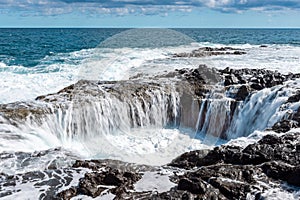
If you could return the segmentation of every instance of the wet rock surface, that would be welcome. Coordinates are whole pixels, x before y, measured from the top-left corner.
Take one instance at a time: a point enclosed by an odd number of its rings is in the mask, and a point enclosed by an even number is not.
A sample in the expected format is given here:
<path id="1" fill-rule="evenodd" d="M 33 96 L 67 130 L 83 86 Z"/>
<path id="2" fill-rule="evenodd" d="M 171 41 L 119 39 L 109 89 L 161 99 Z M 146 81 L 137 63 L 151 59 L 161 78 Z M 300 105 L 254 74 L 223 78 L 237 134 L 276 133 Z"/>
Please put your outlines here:
<path id="1" fill-rule="evenodd" d="M 217 147 L 207 153 L 202 150 L 189 152 L 182 155 L 174 160 L 168 165 L 192 170 L 192 172 L 188 172 L 179 178 L 179 183 L 177 189 L 187 191 L 197 196 L 201 194 L 205 193 L 207 185 L 211 186 L 222 195 L 229 199 L 246 199 L 247 195 L 258 196 L 265 189 L 261 182 L 270 182 L 285 181 L 289 184 L 299 187 L 300 181 L 299 177 L 300 157 L 300 152 L 299 148 L 300 142 L 300 133 L 292 133 L 283 136 L 269 135 L 265 136 L 259 141 L 244 148 L 233 146 L 227 146 Z"/>
<path id="2" fill-rule="evenodd" d="M 270 184 L 275 188 L 281 188 L 281 184 L 287 182 L 291 187 L 290 192 L 296 190 L 300 183 L 299 175 L 300 171 L 300 133 L 290 133 L 282 136 L 272 135 L 266 135 L 256 143 L 249 145 L 245 148 L 234 146 L 225 146 L 217 147 L 212 150 L 206 150 L 194 151 L 186 153 L 173 160 L 166 169 L 174 173 L 168 178 L 177 185 L 164 192 L 150 191 L 138 192 L 134 190 L 134 184 L 142 178 L 144 172 L 151 171 L 159 171 L 160 167 L 137 166 L 116 161 L 96 161 L 77 161 L 72 167 L 79 168 L 87 168 L 93 171 L 87 173 L 79 180 L 79 184 L 63 191 L 58 194 L 58 197 L 65 199 L 83 194 L 93 197 L 104 195 L 108 193 L 115 195 L 113 199 L 122 199 L 126 198 L 141 199 L 238 199 L 245 199 L 249 198 L 260 199 L 264 191 L 270 189 Z M 127 166 L 125 169 L 119 166 Z M 293 185 L 295 189 L 291 189 Z"/>
<path id="3" fill-rule="evenodd" d="M 223 75 L 224 79 L 224 85 L 227 86 L 241 84 L 245 84 L 251 87 L 252 90 L 260 90 L 266 88 L 270 88 L 274 86 L 282 84 L 286 81 L 291 80 L 293 80 L 300 77 L 300 74 L 289 74 L 285 75 L 278 72 L 264 69 L 250 69 L 246 68 L 242 69 L 236 69 L 226 68 L 223 70 L 219 70 L 219 72 Z M 290 101 L 294 101 L 298 98 L 297 94 L 295 97 L 290 99 Z"/>
<path id="4" fill-rule="evenodd" d="M 174 160 L 169 166 L 173 166 L 188 169 L 195 167 L 199 167 L 206 166 L 223 163 L 229 164 L 240 165 L 258 165 L 262 164 L 266 162 L 275 161 L 280 161 L 294 166 L 300 165 L 300 152 L 299 148 L 300 142 L 300 134 L 297 133 L 293 134 L 287 134 L 282 136 L 272 135 L 268 135 L 264 136 L 261 140 L 256 143 L 248 145 L 245 149 L 237 146 L 226 146 L 216 147 L 212 150 L 204 154 L 203 150 L 199 151 L 193 151 L 182 155 Z"/>
<path id="5" fill-rule="evenodd" d="M 278 133 L 285 133 L 289 131 L 294 128 L 300 128 L 300 108 L 297 109 L 297 110 L 291 113 L 290 114 L 286 119 L 282 119 L 282 120 L 274 124 L 271 129 L 272 130 Z"/>
<path id="6" fill-rule="evenodd" d="M 284 135 L 267 135 L 257 142 L 249 145 L 245 148 L 229 145 L 214 148 L 213 150 L 203 150 L 187 152 L 172 161 L 169 166 L 159 167 L 155 167 L 144 165 L 139 165 L 112 160 L 78 160 L 70 167 L 50 167 L 44 171 L 35 171 L 22 174 L 10 175 L 3 173 L 0 174 L 0 197 L 6 197 L 12 195 L 21 191 L 17 185 L 28 184 L 35 188 L 48 188 L 40 193 L 39 198 L 44 199 L 70 199 L 77 196 L 83 197 L 85 196 L 96 197 L 110 195 L 110 199 L 222 199 L 246 199 L 251 197 L 258 199 L 263 198 L 263 192 L 271 188 L 280 188 L 283 183 L 289 184 L 291 188 L 287 189 L 287 193 L 299 190 L 300 182 L 300 133 L 289 133 Z M 169 180 L 174 182 L 175 186 L 166 191 L 162 192 L 152 191 L 135 191 L 135 185 L 143 176 L 144 172 L 155 172 L 159 174 L 162 168 L 169 171 Z M 16 155 L 21 159 L 26 160 L 29 158 L 41 157 L 50 152 L 43 152 L 36 154 L 22 154 Z M 1 159 L 9 159 L 15 157 L 7 153 L 1 155 Z M 75 174 L 78 178 L 78 182 L 74 182 Z"/>
<path id="7" fill-rule="evenodd" d="M 107 96 L 113 97 L 121 101 L 134 101 L 138 99 L 150 104 L 153 100 L 150 95 L 158 91 L 167 95 L 171 96 L 173 92 L 177 92 L 181 95 L 190 95 L 193 97 L 203 97 L 208 91 L 205 86 L 217 83 L 220 79 L 219 73 L 215 69 L 211 69 L 204 65 L 200 65 L 197 69 L 187 69 L 175 70 L 174 72 L 143 80 L 137 79 L 121 81 L 99 81 L 81 80 L 76 83 L 64 88 L 56 93 L 39 96 L 34 101 L 24 102 L 18 102 L 0 105 L 0 115 L 14 125 L 24 120 L 35 118 L 44 118 L 52 114 L 56 114 L 60 110 L 64 111 L 68 109 L 71 103 L 75 103 L 77 107 L 89 105 L 92 102 L 100 101 Z"/>

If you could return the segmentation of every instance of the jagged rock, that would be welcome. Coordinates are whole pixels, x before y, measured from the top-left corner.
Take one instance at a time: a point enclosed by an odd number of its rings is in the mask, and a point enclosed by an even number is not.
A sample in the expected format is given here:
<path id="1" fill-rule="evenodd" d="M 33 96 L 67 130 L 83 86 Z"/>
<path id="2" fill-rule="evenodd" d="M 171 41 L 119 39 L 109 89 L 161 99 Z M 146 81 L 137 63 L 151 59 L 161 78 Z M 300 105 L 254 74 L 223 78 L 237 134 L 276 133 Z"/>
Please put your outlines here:
<path id="1" fill-rule="evenodd" d="M 244 164 L 260 164 L 264 162 L 273 161 L 281 161 L 293 165 L 299 165 L 300 161 L 300 152 L 296 148 L 295 141 L 298 145 L 300 142 L 300 136 L 297 132 L 296 134 L 287 134 L 280 137 L 273 135 L 268 135 L 264 137 L 256 143 L 247 146 L 242 152 L 241 163 Z"/>
<path id="2" fill-rule="evenodd" d="M 95 171 L 106 169 L 106 170 L 113 169 L 118 169 L 122 171 L 129 171 L 133 172 L 142 171 L 152 171 L 156 170 L 156 167 L 147 165 L 140 165 L 132 163 L 125 162 L 117 160 L 105 159 L 101 160 L 76 160 L 72 167 L 75 168 L 86 168 Z"/>
<path id="3" fill-rule="evenodd" d="M 300 145 L 300 134 L 295 133 L 293 134 L 287 134 L 283 136 L 279 137 L 274 135 L 267 135 L 260 140 L 256 143 L 248 145 L 246 148 L 242 149 L 241 147 L 233 146 L 226 146 L 216 147 L 212 150 L 205 156 L 201 156 L 194 159 L 195 155 L 202 155 L 201 152 L 196 151 L 184 154 L 172 161 L 169 165 L 189 169 L 196 166 L 198 167 L 212 165 L 220 163 L 237 164 L 246 165 L 250 164 L 257 165 L 267 162 L 275 160 L 284 162 L 293 165 L 300 165 L 300 150 L 297 149 L 297 145 Z"/>
<path id="4" fill-rule="evenodd" d="M 205 65 L 199 65 L 198 68 L 194 69 L 175 69 L 175 73 L 176 71 L 180 76 L 178 77 L 183 77 L 190 83 L 194 85 L 196 84 L 204 86 L 203 84 L 215 84 L 219 82 L 221 78 L 218 71 L 213 68 L 210 68 Z"/>
<path id="5" fill-rule="evenodd" d="M 232 74 L 230 75 L 225 76 L 225 78 L 224 85 L 227 86 L 232 85 L 239 84 L 239 80 L 235 77 L 236 76 Z"/>
<path id="6" fill-rule="evenodd" d="M 185 174 L 180 178 L 177 189 L 187 191 L 193 194 L 201 195 L 206 194 L 208 186 L 212 187 L 221 194 L 230 199 L 246 199 L 247 195 L 250 194 L 258 198 L 263 189 L 258 189 L 257 186 L 259 184 L 256 177 L 260 176 L 260 181 L 267 183 L 272 180 L 282 180 L 292 185 L 299 186 L 300 182 L 300 133 L 292 133 L 281 136 L 271 135 L 267 135 L 256 143 L 249 145 L 244 149 L 240 147 L 232 146 L 225 146 L 217 147 L 207 153 L 196 151 L 186 153 L 172 161 L 169 165 L 194 170 Z M 195 170 L 195 166 L 200 168 Z"/>
<path id="7" fill-rule="evenodd" d="M 235 48 L 229 47 L 214 48 L 210 47 L 201 47 L 203 48 L 196 49 L 189 53 L 180 53 L 174 54 L 174 57 L 204 57 L 222 55 L 242 55 L 247 53 L 242 49 Z"/>
<path id="8" fill-rule="evenodd" d="M 232 146 L 225 146 L 223 147 L 216 147 L 212 150 L 207 153 L 207 151 L 203 152 L 203 150 L 198 150 L 189 152 L 182 155 L 172 161 L 169 165 L 172 166 L 186 169 L 190 169 L 194 167 L 198 167 L 212 165 L 219 163 L 225 162 L 225 160 L 230 163 L 234 163 L 239 162 L 241 148 L 240 147 Z"/>
<path id="9" fill-rule="evenodd" d="M 287 118 L 275 123 L 272 127 L 271 130 L 272 130 L 278 133 L 284 133 L 289 131 L 293 128 L 299 128 L 300 126 L 300 108 L 299 108 L 296 110 L 289 114 Z M 289 103 L 293 103 L 293 99 L 292 102 L 287 102 Z"/>
<path id="10" fill-rule="evenodd" d="M 300 186 L 300 167 L 299 165 L 295 167 L 282 162 L 278 162 L 274 161 L 272 162 L 264 163 L 261 167 L 266 175 L 275 179 L 278 179 L 283 180 L 292 185 L 299 186 Z"/>
<path id="11" fill-rule="evenodd" d="M 241 55 L 246 54 L 246 52 L 240 51 L 235 51 L 231 54 L 236 55 Z"/>
<path id="12" fill-rule="evenodd" d="M 209 150 L 199 150 L 195 151 L 187 152 L 183 154 L 175 159 L 174 159 L 170 165 L 176 167 L 182 168 L 189 169 L 193 168 L 197 166 L 197 161 L 202 159 L 208 154 Z"/>
<path id="13" fill-rule="evenodd" d="M 235 75 L 237 78 L 239 82 L 239 84 L 246 84 L 247 82 L 246 78 L 243 76 L 239 74 L 235 74 Z"/>
<path id="14" fill-rule="evenodd" d="M 77 189 L 74 187 L 72 187 L 68 189 L 61 192 L 56 196 L 59 198 L 65 200 L 69 200 L 77 195 Z"/>
<path id="15" fill-rule="evenodd" d="M 230 199 L 245 199 L 247 195 L 247 194 L 251 192 L 251 186 L 250 184 L 231 181 L 225 181 L 222 179 L 218 177 L 219 178 L 211 178 L 209 182 L 210 184 L 216 188 L 218 188 L 221 193 L 225 196 Z"/>
<path id="16" fill-rule="evenodd" d="M 178 188 L 181 183 L 181 188 L 196 194 L 199 193 L 205 193 L 208 187 L 208 185 L 212 186 L 224 196 L 230 199 L 246 199 L 247 194 L 251 192 L 251 188 L 257 184 L 254 177 L 262 172 L 260 168 L 247 165 L 243 166 L 235 165 L 213 165 L 209 166 L 203 167 L 195 171 L 186 173 L 179 183 Z"/>
<path id="17" fill-rule="evenodd" d="M 285 120 L 278 122 L 273 125 L 272 130 L 273 130 L 278 133 L 282 133 L 282 132 L 284 133 L 289 131 L 293 128 L 297 128 L 298 127 L 296 122 L 294 121 L 288 120 Z"/>
<path id="18" fill-rule="evenodd" d="M 114 169 L 107 167 L 107 169 L 103 171 L 95 171 L 85 174 L 83 178 L 80 179 L 77 187 L 70 190 L 70 189 L 63 191 L 58 195 L 68 198 L 69 196 L 82 194 L 85 195 L 90 196 L 94 198 L 100 195 L 103 191 L 107 189 L 107 188 L 103 186 L 115 186 L 111 188 L 111 192 L 117 195 L 120 195 L 126 191 L 126 188 L 131 189 L 133 188 L 133 184 L 138 181 L 141 177 L 141 175 L 137 173 L 128 171 L 122 171 L 118 169 Z M 83 166 L 90 168 L 92 165 L 87 165 L 86 162 L 81 163 L 81 164 L 85 163 Z M 76 165 L 76 166 L 80 165 L 79 160 Z"/>
<path id="19" fill-rule="evenodd" d="M 290 103 L 299 102 L 300 100 L 300 91 L 296 91 L 298 92 L 294 95 L 290 97 L 289 96 L 288 102 Z"/>
<path id="20" fill-rule="evenodd" d="M 294 74 L 286 75 L 280 74 L 279 72 L 262 69 L 247 69 L 249 68 L 241 69 L 233 69 L 227 68 L 223 70 L 219 70 L 219 72 L 223 75 L 224 79 L 224 85 L 227 86 L 239 84 L 246 84 L 250 86 L 253 90 L 261 90 L 265 88 L 269 88 L 278 85 L 283 84 L 285 81 L 294 79 L 299 76 Z M 238 81 L 234 80 L 232 80 L 232 76 L 238 79 Z"/>
<path id="21" fill-rule="evenodd" d="M 261 90 L 265 88 L 261 85 L 262 84 L 257 83 L 254 83 L 250 85 L 251 88 L 255 90 Z"/>
<path id="22" fill-rule="evenodd" d="M 243 101 L 248 97 L 250 93 L 250 89 L 249 86 L 245 85 L 242 85 L 238 90 L 238 91 L 235 98 L 237 101 Z"/>
<path id="23" fill-rule="evenodd" d="M 188 179 L 184 178 L 180 180 L 178 184 L 178 190 L 185 190 L 190 192 L 194 194 L 204 194 L 206 191 L 206 184 L 201 180 L 199 180 L 194 178 Z"/>
<path id="24" fill-rule="evenodd" d="M 177 190 L 181 190 L 190 192 L 200 199 L 226 199 L 226 197 L 217 189 L 211 186 L 211 183 L 209 184 L 201 179 L 202 178 L 191 177 L 193 178 L 181 178 L 178 184 Z"/>

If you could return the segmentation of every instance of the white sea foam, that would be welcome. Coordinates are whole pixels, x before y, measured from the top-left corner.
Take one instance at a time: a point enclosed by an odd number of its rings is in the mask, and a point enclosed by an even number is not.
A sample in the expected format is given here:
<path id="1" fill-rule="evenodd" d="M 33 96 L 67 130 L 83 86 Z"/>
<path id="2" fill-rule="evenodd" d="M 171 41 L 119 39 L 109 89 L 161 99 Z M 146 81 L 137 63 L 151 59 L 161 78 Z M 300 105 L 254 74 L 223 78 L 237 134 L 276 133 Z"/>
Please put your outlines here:
<path id="1" fill-rule="evenodd" d="M 168 191 L 173 187 L 177 185 L 176 184 L 170 181 L 168 175 L 171 175 L 169 174 L 159 174 L 156 172 L 146 172 L 140 180 L 135 184 L 134 185 L 135 191 L 140 192 L 156 192 L 160 193 Z"/>
<path id="2" fill-rule="evenodd" d="M 253 69 L 256 68 L 264 68 L 269 70 L 278 71 L 285 74 L 290 73 L 300 73 L 300 47 L 296 46 L 282 45 L 269 45 L 266 47 L 261 47 L 257 45 L 247 45 L 231 45 L 229 46 L 245 49 L 247 54 L 237 56 L 227 55 L 223 55 L 212 57 L 203 58 L 202 62 L 207 64 L 209 66 L 215 67 L 219 69 L 223 69 L 227 67 L 234 68 L 234 69 L 247 68 Z M 220 45 L 211 45 L 214 46 L 220 47 Z"/>
<path id="3" fill-rule="evenodd" d="M 177 68 L 191 68 L 196 67 L 200 64 L 206 64 L 210 67 L 215 67 L 221 69 L 226 67 L 235 68 L 264 68 L 272 70 L 277 70 L 283 73 L 287 73 L 291 72 L 296 73 L 300 71 L 300 47 L 285 45 L 271 45 L 262 48 L 257 45 L 244 44 L 242 45 L 226 45 L 207 43 L 194 43 L 189 46 L 167 47 L 152 49 L 129 48 L 113 49 L 103 49 L 99 48 L 89 49 L 85 49 L 69 53 L 59 54 L 44 57 L 37 66 L 31 68 L 20 66 L 8 66 L 0 62 L 0 77 L 2 81 L 0 88 L 0 103 L 5 103 L 23 100 L 34 99 L 36 96 L 55 92 L 58 90 L 75 82 L 79 79 L 89 79 L 112 80 L 128 79 L 131 76 L 141 73 L 155 75 L 163 71 L 171 71 Z M 238 56 L 228 55 L 215 56 L 204 58 L 172 58 L 173 53 L 188 52 L 203 46 L 219 47 L 228 46 L 245 49 L 247 54 Z"/>

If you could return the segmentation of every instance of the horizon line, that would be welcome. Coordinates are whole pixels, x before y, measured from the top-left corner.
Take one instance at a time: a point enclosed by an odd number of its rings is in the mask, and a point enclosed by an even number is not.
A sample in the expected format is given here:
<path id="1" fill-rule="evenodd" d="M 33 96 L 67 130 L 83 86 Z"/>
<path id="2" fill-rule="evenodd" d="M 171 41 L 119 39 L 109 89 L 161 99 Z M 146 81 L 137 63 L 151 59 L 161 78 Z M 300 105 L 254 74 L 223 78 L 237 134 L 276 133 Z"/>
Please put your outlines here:
<path id="1" fill-rule="evenodd" d="M 171 27 L 150 27 L 130 26 L 126 27 L 120 26 L 121 27 L 115 26 L 102 26 L 104 27 L 98 26 L 69 26 L 71 27 L 65 26 L 4 26 L 0 26 L 0 29 L 17 28 L 33 28 L 31 29 L 38 28 L 50 28 L 48 29 L 54 28 L 52 29 L 59 28 L 64 28 L 68 29 L 68 28 L 72 29 L 72 28 L 92 29 L 135 29 L 133 28 L 140 29 L 185 29 L 300 29 L 300 27 L 195 27 L 175 27 L 177 26 Z"/>

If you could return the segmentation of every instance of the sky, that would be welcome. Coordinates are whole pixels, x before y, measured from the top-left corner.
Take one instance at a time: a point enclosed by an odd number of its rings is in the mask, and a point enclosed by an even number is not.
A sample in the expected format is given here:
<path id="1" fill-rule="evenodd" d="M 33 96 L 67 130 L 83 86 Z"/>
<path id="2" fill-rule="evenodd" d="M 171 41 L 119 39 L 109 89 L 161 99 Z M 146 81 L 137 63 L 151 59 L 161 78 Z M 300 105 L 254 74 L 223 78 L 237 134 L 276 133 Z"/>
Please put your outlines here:
<path id="1" fill-rule="evenodd" d="M 197 0 L 0 0 L 0 27 L 144 27 L 177 27 L 220 28 L 300 28 L 300 0 Z"/>

